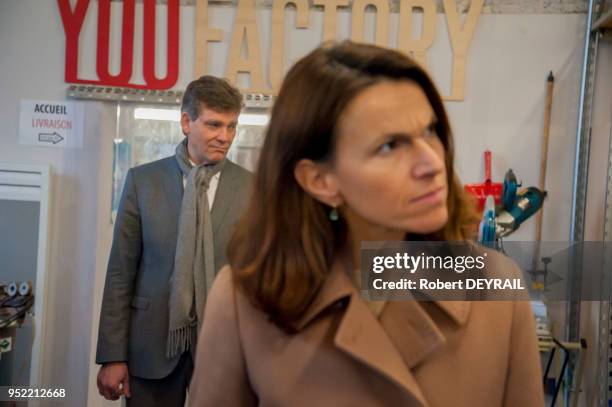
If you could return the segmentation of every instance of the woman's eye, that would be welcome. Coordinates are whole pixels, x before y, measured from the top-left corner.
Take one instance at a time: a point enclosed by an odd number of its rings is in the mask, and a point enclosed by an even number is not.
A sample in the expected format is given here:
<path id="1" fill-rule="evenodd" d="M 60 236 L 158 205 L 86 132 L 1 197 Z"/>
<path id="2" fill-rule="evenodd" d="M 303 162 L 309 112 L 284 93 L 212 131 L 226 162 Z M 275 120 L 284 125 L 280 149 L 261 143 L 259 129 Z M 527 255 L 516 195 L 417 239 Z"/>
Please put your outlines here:
<path id="1" fill-rule="evenodd" d="M 435 124 L 432 124 L 425 130 L 424 135 L 427 138 L 431 138 L 437 136 L 437 133 Z"/>

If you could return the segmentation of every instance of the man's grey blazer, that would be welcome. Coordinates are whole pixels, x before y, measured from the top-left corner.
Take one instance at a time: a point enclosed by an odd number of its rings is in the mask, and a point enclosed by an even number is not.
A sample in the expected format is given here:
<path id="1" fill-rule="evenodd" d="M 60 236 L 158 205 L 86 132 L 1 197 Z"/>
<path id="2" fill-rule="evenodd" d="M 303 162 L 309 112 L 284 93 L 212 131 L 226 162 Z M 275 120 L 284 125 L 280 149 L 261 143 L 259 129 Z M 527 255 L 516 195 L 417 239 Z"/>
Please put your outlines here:
<path id="1" fill-rule="evenodd" d="M 169 321 L 168 307 L 170 284 L 177 240 L 178 222 L 183 193 L 183 176 L 173 156 L 133 168 L 128 172 L 115 224 L 112 247 L 109 259 L 101 311 L 96 360 L 98 364 L 120 361 L 126 361 L 131 375 L 148 379 L 158 379 L 167 376 L 174 368 L 178 362 L 180 355 L 170 359 L 165 356 Z M 217 272 L 226 262 L 226 245 L 246 202 L 251 184 L 251 173 L 228 160 L 221 172 L 211 212 L 215 252 L 215 267 Z"/>

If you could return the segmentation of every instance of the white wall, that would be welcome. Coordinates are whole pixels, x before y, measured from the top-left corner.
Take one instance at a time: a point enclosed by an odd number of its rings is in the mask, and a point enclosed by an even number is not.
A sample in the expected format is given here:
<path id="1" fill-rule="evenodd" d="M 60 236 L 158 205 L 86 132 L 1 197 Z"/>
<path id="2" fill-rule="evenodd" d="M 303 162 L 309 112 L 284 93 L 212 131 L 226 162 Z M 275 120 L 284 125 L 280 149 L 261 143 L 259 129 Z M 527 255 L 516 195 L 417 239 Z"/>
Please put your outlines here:
<path id="1" fill-rule="evenodd" d="M 18 141 L 18 108 L 20 98 L 60 99 L 64 98 L 63 67 L 63 33 L 55 2 L 1 0 L 0 5 L 0 40 L 2 56 L 0 63 L 0 121 L 2 125 L 0 139 L 0 160 L 4 162 L 50 164 L 54 175 L 52 180 L 53 198 L 50 204 L 50 227 L 46 335 L 44 341 L 42 385 L 67 388 L 72 397 L 70 405 L 83 405 L 87 395 L 87 376 L 89 368 L 90 331 L 93 304 L 91 300 L 95 265 L 96 231 L 95 215 L 98 207 L 98 178 L 100 139 L 97 103 L 88 103 L 85 115 L 86 124 L 83 149 L 56 149 L 19 146 Z"/>
<path id="2" fill-rule="evenodd" d="M 47 335 L 45 339 L 44 384 L 68 387 L 72 396 L 70 406 L 103 405 L 95 389 L 96 367 L 93 361 L 101 295 L 112 230 L 109 222 L 112 154 L 115 119 L 112 105 L 87 101 L 83 149 L 59 149 L 20 146 L 18 140 L 19 99 L 63 99 L 65 94 L 64 72 L 64 34 L 56 2 L 51 0 L 0 0 L 0 121 L 3 125 L 0 134 L 0 161 L 50 164 L 54 172 L 54 197 L 51 208 L 51 225 Z M 546 75 L 551 69 L 556 75 L 547 184 L 549 196 L 546 206 L 543 236 L 545 240 L 568 240 L 578 91 L 584 16 L 571 14 L 527 15 L 489 15 L 481 15 L 470 51 L 466 77 L 466 101 L 447 103 L 457 142 L 457 170 L 465 182 L 480 182 L 484 177 L 482 150 L 489 147 L 493 152 L 493 177 L 500 181 L 509 166 L 526 185 L 536 185 L 538 177 Z M 448 93 L 451 55 L 444 16 L 438 15 L 438 39 L 430 52 L 431 70 L 443 93 Z M 211 25 L 225 29 L 225 42 L 211 45 L 211 74 L 223 74 L 234 11 L 228 7 L 210 6 Z M 181 72 L 177 88 L 183 88 L 192 76 L 193 7 L 182 7 Z M 96 3 L 92 1 L 81 40 L 81 72 L 84 77 L 94 78 Z M 287 27 L 288 37 L 295 46 L 289 54 L 292 59 L 314 47 L 320 37 L 321 12 L 311 12 L 311 30 L 297 32 Z M 258 12 L 264 61 L 269 51 L 269 10 Z M 339 37 L 347 37 L 350 25 L 348 12 L 340 12 L 338 21 Z M 529 222 L 512 238 L 527 241 L 533 234 L 533 222 Z M 391 32 L 395 30 L 398 16 L 391 16 Z M 141 63 L 137 56 L 133 70 L 140 73 Z M 117 45 L 119 35 L 113 35 L 112 40 Z M 141 53 L 141 46 L 136 45 L 136 54 Z M 113 2 L 113 11 L 121 4 Z"/>

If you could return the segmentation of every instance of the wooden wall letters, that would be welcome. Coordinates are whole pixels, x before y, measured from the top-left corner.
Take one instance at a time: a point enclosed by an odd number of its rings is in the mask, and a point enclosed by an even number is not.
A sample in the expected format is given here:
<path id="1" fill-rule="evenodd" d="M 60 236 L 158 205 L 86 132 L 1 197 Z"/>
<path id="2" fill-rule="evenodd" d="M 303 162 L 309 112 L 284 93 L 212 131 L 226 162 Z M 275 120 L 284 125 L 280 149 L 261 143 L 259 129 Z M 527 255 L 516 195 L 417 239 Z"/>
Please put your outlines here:
<path id="1" fill-rule="evenodd" d="M 158 78 L 155 72 L 156 34 L 156 0 L 143 0 L 143 72 L 144 84 L 132 84 L 135 31 L 135 0 L 123 0 L 122 7 L 121 42 L 121 56 L 119 73 L 114 75 L 109 72 L 109 47 L 111 12 L 111 0 L 98 0 L 96 67 L 97 79 L 86 79 L 79 77 L 79 38 L 91 0 L 77 0 L 73 9 L 70 0 L 57 0 L 66 38 L 65 69 L 65 82 L 150 89 L 170 89 L 178 82 L 179 70 L 180 0 L 167 0 L 167 28 L 166 73 L 164 78 Z M 249 74 L 250 86 L 242 91 L 253 93 L 272 94 L 277 92 L 286 68 L 283 64 L 285 50 L 288 45 L 285 40 L 285 11 L 288 5 L 295 6 L 297 13 L 295 29 L 308 29 L 310 12 L 307 0 L 273 0 L 271 26 L 270 63 L 266 78 L 261 57 L 259 30 L 256 19 L 255 0 L 238 0 L 225 67 L 224 76 L 235 82 L 239 74 Z M 435 0 L 400 0 L 399 25 L 397 32 L 397 43 L 400 50 L 411 55 L 423 66 L 427 68 L 427 51 L 437 39 L 437 17 Z M 454 0 L 443 0 L 445 15 L 453 56 L 450 94 L 444 99 L 458 101 L 465 98 L 465 75 L 469 49 L 485 0 L 472 0 L 463 24 Z M 194 72 L 197 77 L 208 72 L 208 43 L 223 41 L 226 30 L 209 25 L 208 0 L 196 0 L 195 13 L 195 29 Z M 363 41 L 365 9 L 372 5 L 376 10 L 376 27 L 374 41 L 378 46 L 389 46 L 389 20 L 390 12 L 388 0 L 354 0 L 352 7 L 350 38 L 355 41 Z M 338 8 L 347 8 L 350 0 L 313 0 L 314 5 L 323 8 L 323 29 L 321 35 L 322 41 L 336 40 L 337 36 L 336 20 Z M 422 22 L 419 35 L 413 36 L 415 13 L 417 9 L 421 14 Z"/>

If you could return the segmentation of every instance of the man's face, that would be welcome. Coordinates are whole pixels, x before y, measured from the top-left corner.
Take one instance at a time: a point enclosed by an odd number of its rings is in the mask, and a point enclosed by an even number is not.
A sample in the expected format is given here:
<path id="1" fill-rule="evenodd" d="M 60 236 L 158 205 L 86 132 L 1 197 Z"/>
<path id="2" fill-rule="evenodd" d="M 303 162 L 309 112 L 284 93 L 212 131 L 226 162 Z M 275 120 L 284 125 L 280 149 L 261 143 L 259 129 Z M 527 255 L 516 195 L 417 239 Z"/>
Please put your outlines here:
<path id="1" fill-rule="evenodd" d="M 235 136 L 239 112 L 230 112 L 232 111 L 221 112 L 210 109 L 202 104 L 199 117 L 192 121 L 188 113 L 183 112 L 181 116 L 181 126 L 183 133 L 188 137 L 188 151 L 190 159 L 197 165 L 206 164 L 214 164 L 224 159 L 230 147 Z"/>

